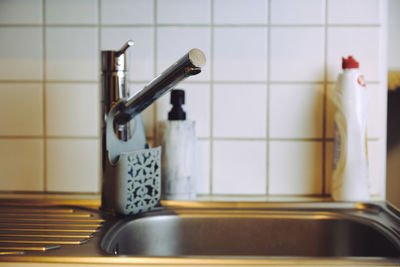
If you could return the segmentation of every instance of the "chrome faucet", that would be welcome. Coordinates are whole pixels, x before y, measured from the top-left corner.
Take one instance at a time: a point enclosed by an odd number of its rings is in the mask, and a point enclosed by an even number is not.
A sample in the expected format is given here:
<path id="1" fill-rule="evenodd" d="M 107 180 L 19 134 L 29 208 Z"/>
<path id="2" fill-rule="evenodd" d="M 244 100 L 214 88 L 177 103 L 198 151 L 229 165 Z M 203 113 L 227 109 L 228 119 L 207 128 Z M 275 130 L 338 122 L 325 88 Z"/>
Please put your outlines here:
<path id="1" fill-rule="evenodd" d="M 116 51 L 112 50 L 102 51 L 102 111 L 103 167 L 106 155 L 110 148 L 106 137 L 108 133 L 106 129 L 107 120 L 112 120 L 114 127 L 114 132 L 118 139 L 127 143 L 122 150 L 127 151 L 135 149 L 143 149 L 145 145 L 145 135 L 140 114 L 143 110 L 176 85 L 187 77 L 195 75 L 201 72 L 201 67 L 204 66 L 206 59 L 202 51 L 198 49 L 192 49 L 186 54 L 157 77 L 151 81 L 142 89 L 130 97 L 128 83 L 128 64 L 127 56 L 128 48 L 134 44 L 130 39 L 120 50 Z M 132 148 L 128 143 L 134 143 Z M 114 161 L 115 157 L 111 156 L 111 160 Z"/>
<path id="2" fill-rule="evenodd" d="M 172 88 L 187 77 L 195 75 L 201 72 L 201 67 L 204 66 L 206 59 L 202 51 L 198 49 L 192 49 L 157 77 L 151 81 L 142 89 L 130 97 L 128 83 L 128 65 L 127 54 L 129 47 L 133 45 L 133 41 L 128 41 L 120 50 L 116 51 L 112 50 L 102 51 L 101 55 L 102 65 L 102 170 L 103 174 L 102 205 L 103 209 L 108 210 L 112 210 L 116 204 L 118 182 L 114 182 L 115 175 L 111 171 L 117 162 L 121 154 L 145 149 L 147 146 L 144 128 L 140 113 L 147 107 Z"/>
<path id="3" fill-rule="evenodd" d="M 191 49 L 188 53 L 167 69 L 160 75 L 154 79 L 141 90 L 127 99 L 121 99 L 120 103 L 117 103 L 118 107 L 118 111 L 115 115 L 115 122 L 119 125 L 124 125 L 156 100 L 162 95 L 171 89 L 181 81 L 190 76 L 196 75 L 201 72 L 201 67 L 204 66 L 206 59 L 202 51 L 198 49 Z"/>

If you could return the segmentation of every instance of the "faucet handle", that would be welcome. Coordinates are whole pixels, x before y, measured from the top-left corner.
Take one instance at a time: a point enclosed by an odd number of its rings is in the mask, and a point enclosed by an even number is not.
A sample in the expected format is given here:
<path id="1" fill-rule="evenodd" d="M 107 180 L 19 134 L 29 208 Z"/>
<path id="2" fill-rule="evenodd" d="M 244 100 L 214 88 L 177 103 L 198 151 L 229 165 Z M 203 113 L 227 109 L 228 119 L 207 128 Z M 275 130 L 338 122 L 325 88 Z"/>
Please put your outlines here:
<path id="1" fill-rule="evenodd" d="M 132 40 L 128 40 L 121 48 L 120 50 L 108 50 L 102 51 L 101 55 L 102 67 L 102 71 L 105 72 L 123 71 L 127 71 L 128 66 L 127 65 L 127 59 L 126 52 L 128 48 L 134 45 L 134 43 Z"/>
<path id="2" fill-rule="evenodd" d="M 121 48 L 118 52 L 117 50 L 116 56 L 119 57 L 120 55 L 125 53 L 125 52 L 129 47 L 134 45 L 134 42 L 132 40 L 128 40 Z"/>

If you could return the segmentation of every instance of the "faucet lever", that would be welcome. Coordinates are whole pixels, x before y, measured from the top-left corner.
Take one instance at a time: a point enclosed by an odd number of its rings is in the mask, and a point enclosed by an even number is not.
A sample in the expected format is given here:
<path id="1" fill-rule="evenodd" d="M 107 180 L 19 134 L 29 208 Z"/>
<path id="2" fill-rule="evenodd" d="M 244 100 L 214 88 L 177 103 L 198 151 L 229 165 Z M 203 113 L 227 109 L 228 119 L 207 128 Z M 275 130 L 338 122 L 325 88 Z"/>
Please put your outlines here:
<path id="1" fill-rule="evenodd" d="M 128 40 L 121 48 L 120 50 L 116 52 L 116 56 L 119 57 L 120 55 L 125 53 L 125 52 L 129 47 L 134 45 L 134 42 L 132 40 Z"/>

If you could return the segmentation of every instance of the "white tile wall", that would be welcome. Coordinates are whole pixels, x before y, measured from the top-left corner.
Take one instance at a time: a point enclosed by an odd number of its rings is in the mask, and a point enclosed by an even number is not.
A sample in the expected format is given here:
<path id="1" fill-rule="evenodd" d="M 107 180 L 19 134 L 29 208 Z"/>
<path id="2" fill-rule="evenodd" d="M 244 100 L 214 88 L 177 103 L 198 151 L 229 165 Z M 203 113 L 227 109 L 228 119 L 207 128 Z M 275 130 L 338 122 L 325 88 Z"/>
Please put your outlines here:
<path id="1" fill-rule="evenodd" d="M 210 194 L 211 191 L 210 186 L 210 141 L 206 140 L 199 140 L 198 143 L 198 147 L 199 151 L 197 155 L 197 163 L 196 167 L 199 168 L 198 175 L 199 175 L 197 179 L 196 190 L 198 194 Z"/>
<path id="2" fill-rule="evenodd" d="M 266 138 L 266 127 L 267 93 L 266 86 L 261 84 L 218 84 L 214 86 L 213 105 L 214 114 L 213 117 L 213 137 L 250 138 Z"/>
<path id="3" fill-rule="evenodd" d="M 320 195 L 323 191 L 321 178 L 323 165 L 322 156 L 323 152 L 321 142 L 289 141 L 270 141 L 270 151 L 269 156 L 270 158 L 269 179 L 269 194 L 286 195 Z"/>
<path id="4" fill-rule="evenodd" d="M 219 27 L 214 29 L 214 56 L 213 60 L 214 68 L 214 79 L 218 81 L 266 81 L 267 77 L 267 28 L 251 27 Z"/>
<path id="5" fill-rule="evenodd" d="M 42 191 L 44 188 L 44 142 L 42 139 L 24 138 L 19 139 L 11 138 L 2 138 L 0 141 L 0 163 L 1 173 L 0 186 L 1 190 L 22 191 Z"/>
<path id="6" fill-rule="evenodd" d="M 67 27 L 48 27 L 46 30 L 46 77 L 48 80 L 89 81 L 98 81 L 99 65 L 98 38 L 97 29 L 92 27 L 69 28 Z"/>
<path id="7" fill-rule="evenodd" d="M 47 113 L 46 122 L 47 136 L 66 136 L 89 137 L 99 137 L 100 118 L 99 114 L 100 106 L 100 101 L 97 84 L 81 84 L 59 83 L 49 83 L 46 87 L 46 103 L 45 108 Z M 70 108 L 73 102 L 74 108 Z"/>
<path id="8" fill-rule="evenodd" d="M 214 141 L 213 150 L 213 168 L 212 193 L 219 194 L 266 194 L 266 168 L 265 164 L 266 160 L 266 141 L 238 141 L 222 140 L 220 141 Z"/>
<path id="9" fill-rule="evenodd" d="M 0 65 L 0 80 L 14 80 L 18 81 L 25 80 L 41 80 L 43 77 L 43 56 L 42 27 L 9 27 L 5 26 L 0 28 L 1 43 L 0 58 L 1 58 Z"/>
<path id="10" fill-rule="evenodd" d="M 48 191 L 65 192 L 98 192 L 100 183 L 98 178 L 100 175 L 98 164 L 100 157 L 99 140 L 93 140 L 61 139 L 51 139 L 47 141 L 46 153 L 47 176 L 46 187 Z"/>
<path id="11" fill-rule="evenodd" d="M 216 25 L 223 24 L 232 24 L 236 25 L 247 24 L 266 24 L 268 15 L 268 0 L 214 0 L 214 22 Z"/>
<path id="12" fill-rule="evenodd" d="M 0 17 L 0 24 L 42 24 L 42 10 L 43 0 L 33 0 L 29 1 L 23 0 L 4 0 L 1 2 Z"/>
<path id="13" fill-rule="evenodd" d="M 385 194 L 386 89 L 385 80 L 385 37 L 384 0 L 104 0 L 63 1 L 25 0 L 5 0 L 0 2 L 0 121 L 0 184 L 1 190 L 32 191 L 98 192 L 100 183 L 99 127 L 100 71 L 99 60 L 100 50 L 119 49 L 126 40 L 131 39 L 136 43 L 131 49 L 130 80 L 132 93 L 140 89 L 150 80 L 192 48 L 199 48 L 205 52 L 208 62 L 201 73 L 179 85 L 187 91 L 185 108 L 189 119 L 196 120 L 199 139 L 199 178 L 197 182 L 198 192 L 202 194 L 245 195 L 326 195 L 330 193 L 331 166 L 333 146 L 333 108 L 328 96 L 340 70 L 341 58 L 352 54 L 358 60 L 368 82 L 369 98 L 368 124 L 370 160 L 371 192 L 383 198 Z M 170 106 L 167 94 L 143 112 L 147 138 L 151 144 L 154 140 L 157 121 L 165 120 Z"/>
<path id="14" fill-rule="evenodd" d="M 198 137 L 210 138 L 210 134 L 211 125 L 210 118 L 210 107 L 211 103 L 210 86 L 209 84 L 191 84 L 183 83 L 180 87 L 184 88 L 186 93 L 186 102 L 185 106 L 187 115 L 187 119 L 196 121 L 196 132 Z M 167 111 L 164 111 L 162 115 L 156 117 L 162 119 L 165 114 L 166 116 Z M 169 100 L 168 94 L 165 99 Z M 169 111 L 171 106 L 169 106 L 168 112 Z"/>
<path id="15" fill-rule="evenodd" d="M 157 8 L 157 22 L 161 24 L 209 24 L 211 20 L 211 0 L 205 0 L 201 1 L 193 0 L 159 0 Z"/>
<path id="16" fill-rule="evenodd" d="M 42 83 L 0 83 L 0 120 L 2 123 L 3 127 L 0 127 L 0 136 L 43 136 L 43 87 Z M 29 116 L 29 120 L 25 119 Z"/>
<path id="17" fill-rule="evenodd" d="M 379 0 L 327 0 L 328 12 L 328 23 L 333 24 L 380 24 L 382 19 L 383 1 Z"/>
<path id="18" fill-rule="evenodd" d="M 270 138 L 323 138 L 323 85 L 319 84 L 274 84 L 270 86 Z"/>
<path id="19" fill-rule="evenodd" d="M 98 21 L 98 0 L 70 0 L 68 1 L 58 0 L 45 1 L 46 16 L 45 19 L 48 24 L 62 25 L 69 24 L 86 24 L 97 25 Z"/>
<path id="20" fill-rule="evenodd" d="M 271 0 L 271 8 L 274 12 L 271 12 L 271 24 L 275 25 L 276 24 L 288 25 L 289 24 L 319 24 L 321 25 L 325 23 L 325 0 L 304 0 L 300 1 L 294 0 Z"/>
<path id="21" fill-rule="evenodd" d="M 100 9 L 101 13 L 100 20 L 103 25 L 133 25 L 154 24 L 154 1 L 142 0 L 137 0 L 133 1 L 129 0 L 100 0 Z"/>
<path id="22" fill-rule="evenodd" d="M 303 82 L 324 81 L 324 27 L 271 27 L 271 54 L 270 67 L 271 81 L 299 81 Z"/>

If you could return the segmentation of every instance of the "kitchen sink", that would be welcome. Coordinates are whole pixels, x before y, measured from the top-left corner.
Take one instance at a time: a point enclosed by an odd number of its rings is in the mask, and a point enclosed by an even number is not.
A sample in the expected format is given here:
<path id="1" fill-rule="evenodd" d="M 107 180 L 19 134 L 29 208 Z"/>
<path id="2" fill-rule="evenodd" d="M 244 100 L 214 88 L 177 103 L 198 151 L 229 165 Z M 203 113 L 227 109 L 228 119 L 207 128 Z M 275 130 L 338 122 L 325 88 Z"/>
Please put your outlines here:
<path id="1" fill-rule="evenodd" d="M 107 254 L 124 255 L 139 257 L 219 257 L 225 258 L 246 257 L 347 257 L 372 258 L 400 258 L 400 226 L 399 213 L 385 203 L 335 203 L 331 202 L 313 203 L 243 203 L 227 202 L 223 203 L 209 202 L 172 202 L 166 207 L 138 216 L 119 219 L 111 224 L 101 240 L 101 247 Z"/>
<path id="2" fill-rule="evenodd" d="M 119 217 L 97 209 L 101 201 L 58 199 L 28 199 L 0 199 L 0 262 L 71 264 L 134 265 L 196 265 L 229 266 L 233 265 L 294 266 L 400 266 L 400 213 L 386 202 L 363 203 L 321 201 L 311 200 L 304 202 L 252 202 L 162 201 L 157 210 L 129 217 L 123 216 Z"/>

